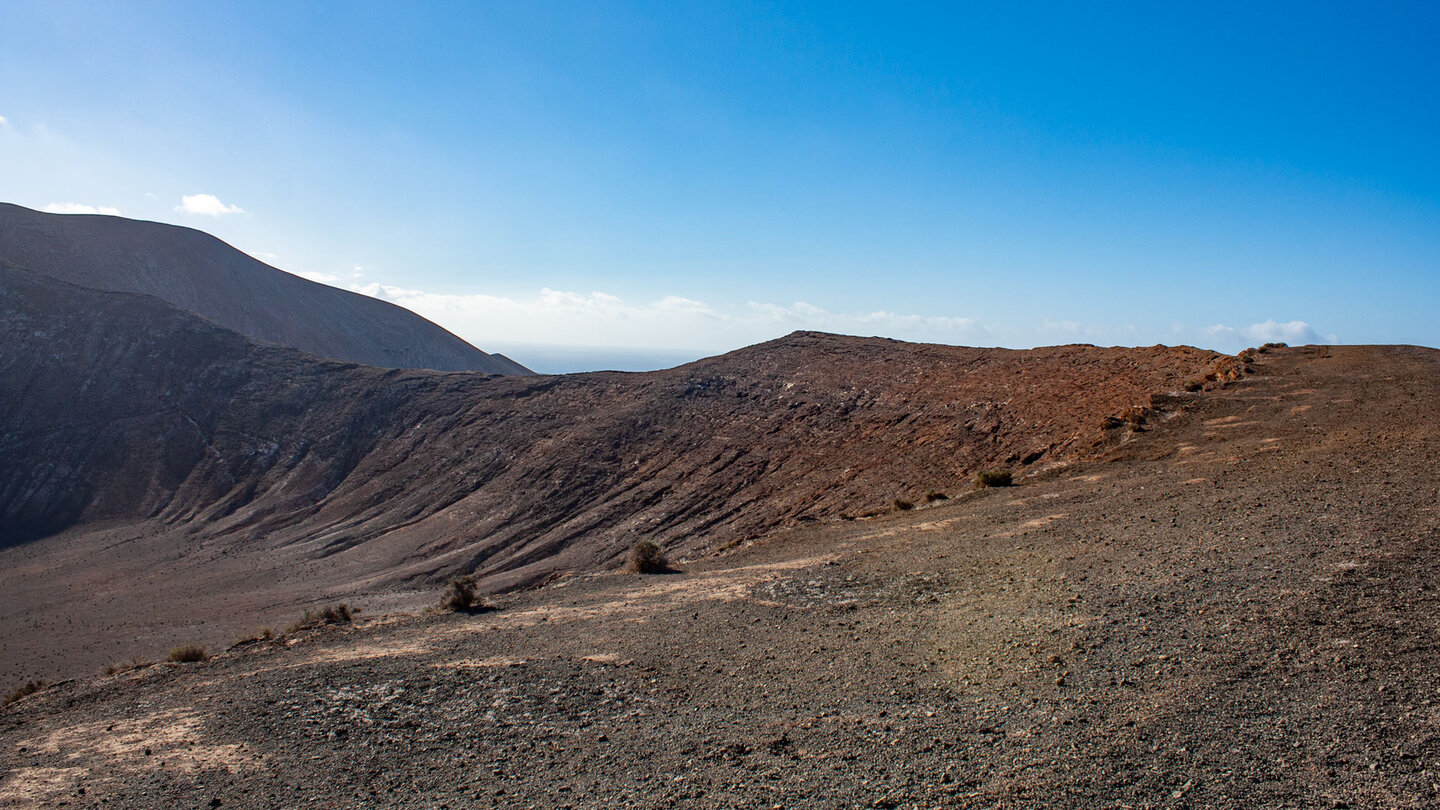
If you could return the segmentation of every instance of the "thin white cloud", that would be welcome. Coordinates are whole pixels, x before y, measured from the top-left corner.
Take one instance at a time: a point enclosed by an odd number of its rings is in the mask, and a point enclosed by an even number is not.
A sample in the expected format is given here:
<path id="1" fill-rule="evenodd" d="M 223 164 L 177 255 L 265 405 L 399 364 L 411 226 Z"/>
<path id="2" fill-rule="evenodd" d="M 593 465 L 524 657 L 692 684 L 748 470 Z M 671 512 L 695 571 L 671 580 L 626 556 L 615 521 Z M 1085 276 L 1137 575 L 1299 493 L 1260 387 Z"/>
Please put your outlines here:
<path id="1" fill-rule="evenodd" d="M 50 213 L 71 214 L 87 214 L 120 215 L 120 211 L 116 207 L 106 206 L 94 206 L 86 204 L 72 202 L 48 203 L 43 210 Z"/>
<path id="2" fill-rule="evenodd" d="M 1222 324 L 1213 325 L 1204 331 L 1213 339 L 1231 345 L 1240 342 L 1252 344 L 1261 344 L 1269 342 L 1283 342 L 1291 344 L 1311 344 L 1338 343 L 1338 338 L 1333 335 L 1322 335 L 1304 321 L 1297 320 L 1281 323 L 1272 319 L 1242 327 L 1233 327 Z"/>
<path id="3" fill-rule="evenodd" d="M 0 128 L 9 128 L 9 123 L 8 119 L 4 116 L 0 116 Z"/>
<path id="4" fill-rule="evenodd" d="M 1125 324 L 1087 323 L 1072 319 L 1058 320 L 1045 319 L 1035 328 L 1032 340 L 1022 341 L 1020 345 L 1051 345 L 1059 343 L 1083 343 L 1103 345 L 1132 345 L 1145 342 L 1144 334 L 1134 324 Z"/>
<path id="5" fill-rule="evenodd" d="M 796 330 L 814 330 L 849 334 L 880 335 L 908 340 L 957 344 L 974 343 L 988 337 L 988 331 L 971 318 L 917 315 L 888 312 L 835 313 L 805 302 L 782 305 L 752 301 L 739 308 L 719 308 L 702 301 L 669 295 L 652 301 L 633 303 L 604 292 L 579 293 L 545 288 L 532 297 L 438 294 L 375 283 L 351 286 L 352 290 L 404 306 L 480 345 L 495 341 L 598 346 L 659 347 L 722 351 L 774 338 Z"/>
<path id="6" fill-rule="evenodd" d="M 294 275 L 319 283 L 335 285 L 334 283 L 342 280 L 342 276 L 320 272 L 300 270 L 289 271 Z"/>
<path id="7" fill-rule="evenodd" d="M 227 205 L 221 202 L 216 196 L 209 194 L 196 194 L 194 195 L 183 195 L 181 205 L 176 206 L 174 210 L 184 213 L 217 217 L 228 214 L 238 214 L 246 212 L 236 205 Z"/>

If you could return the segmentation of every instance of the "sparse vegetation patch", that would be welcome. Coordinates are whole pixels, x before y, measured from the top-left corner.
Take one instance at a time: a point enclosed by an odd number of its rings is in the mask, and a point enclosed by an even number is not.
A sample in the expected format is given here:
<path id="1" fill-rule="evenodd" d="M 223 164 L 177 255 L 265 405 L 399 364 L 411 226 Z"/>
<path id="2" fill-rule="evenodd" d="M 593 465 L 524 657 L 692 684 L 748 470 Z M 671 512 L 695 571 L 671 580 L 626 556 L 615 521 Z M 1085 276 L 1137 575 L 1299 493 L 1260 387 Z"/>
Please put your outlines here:
<path id="1" fill-rule="evenodd" d="M 893 500 L 893 505 L 896 510 L 903 511 L 914 509 L 914 503 L 905 499 L 897 498 Z"/>
<path id="2" fill-rule="evenodd" d="M 0 707 L 6 706 L 45 687 L 47 683 L 41 680 L 32 680 L 11 690 L 0 703 Z"/>
<path id="3" fill-rule="evenodd" d="M 925 499 L 927 503 L 932 503 L 937 501 L 948 500 L 948 496 L 946 494 L 933 490 L 926 493 Z"/>
<path id="4" fill-rule="evenodd" d="M 974 480 L 974 488 L 979 489 L 994 487 L 1007 487 L 1013 485 L 1013 476 L 1009 470 L 988 470 L 977 473 Z"/>
<path id="5" fill-rule="evenodd" d="M 197 643 L 187 643 L 170 650 L 166 658 L 167 662 L 184 663 L 199 662 L 207 660 L 209 656 L 206 647 Z"/>
<path id="6" fill-rule="evenodd" d="M 353 612 L 359 612 L 358 608 L 353 609 L 343 602 L 337 605 L 330 605 L 316 612 L 307 609 L 299 621 L 289 627 L 286 632 L 293 632 L 298 630 L 330 624 L 349 624 L 353 622 Z"/>
<path id="7" fill-rule="evenodd" d="M 260 641 L 264 641 L 273 639 L 275 634 L 272 628 L 268 627 L 263 627 L 255 632 L 242 635 L 235 640 L 234 644 L 243 644 Z"/>
<path id="8" fill-rule="evenodd" d="M 442 598 L 442 607 L 447 610 L 457 612 L 469 610 L 474 606 L 476 599 L 476 582 L 474 576 L 458 576 L 451 579 Z"/>
<path id="9" fill-rule="evenodd" d="M 642 540 L 635 543 L 631 549 L 629 563 L 630 569 L 638 573 L 649 574 L 668 573 L 674 571 L 659 545 L 649 540 Z"/>

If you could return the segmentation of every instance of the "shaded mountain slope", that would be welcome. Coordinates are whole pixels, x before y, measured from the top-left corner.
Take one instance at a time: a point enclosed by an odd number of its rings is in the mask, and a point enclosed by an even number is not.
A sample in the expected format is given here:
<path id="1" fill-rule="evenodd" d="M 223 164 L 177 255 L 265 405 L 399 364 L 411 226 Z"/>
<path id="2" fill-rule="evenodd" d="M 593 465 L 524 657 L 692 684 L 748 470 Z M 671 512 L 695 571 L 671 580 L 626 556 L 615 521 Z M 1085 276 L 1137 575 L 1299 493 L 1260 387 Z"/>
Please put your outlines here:
<path id="1" fill-rule="evenodd" d="M 150 294 L 242 334 L 330 358 L 382 367 L 480 371 L 525 375 L 531 371 L 501 355 L 488 355 L 433 323 L 393 304 L 302 279 L 267 265 L 202 232 L 188 228 L 111 216 L 48 214 L 0 202 L 0 263 L 97 290 Z"/>

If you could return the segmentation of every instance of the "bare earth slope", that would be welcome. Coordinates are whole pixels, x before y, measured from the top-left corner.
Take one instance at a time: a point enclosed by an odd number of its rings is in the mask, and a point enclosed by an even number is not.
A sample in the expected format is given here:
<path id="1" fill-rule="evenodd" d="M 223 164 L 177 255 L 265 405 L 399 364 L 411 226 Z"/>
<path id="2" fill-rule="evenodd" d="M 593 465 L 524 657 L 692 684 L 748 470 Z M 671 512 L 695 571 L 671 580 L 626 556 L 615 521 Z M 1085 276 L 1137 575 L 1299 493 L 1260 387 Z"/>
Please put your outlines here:
<path id="1" fill-rule="evenodd" d="M 306 280 L 267 265 L 202 232 L 188 228 L 111 216 L 48 214 L 0 202 L 0 263 L 82 286 L 105 291 L 149 294 L 257 340 L 298 348 L 320 356 L 382 367 L 474 370 L 505 374 L 530 374 L 527 369 L 501 355 L 486 354 L 433 323 L 393 304 Z"/>
<path id="2" fill-rule="evenodd" d="M 433 588 L 454 573 L 478 573 L 489 591 L 533 583 L 560 572 L 613 567 L 636 539 L 650 537 L 681 556 L 705 553 L 794 523 L 889 510 L 894 501 L 965 488 L 976 469 L 1002 464 L 1029 471 L 1091 452 L 1102 420 L 1205 373 L 1218 356 L 1194 349 L 1061 347 L 1024 352 L 932 346 L 804 333 L 663 372 L 530 377 L 387 370 L 323 361 L 299 352 L 260 345 L 145 296 L 103 293 L 12 270 L 0 272 L 0 397 L 11 406 L 0 414 L 0 529 L 12 547 L 0 553 L 0 587 L 12 597 L 0 608 L 0 676 L 51 677 L 106 663 L 117 645 L 139 638 L 157 646 L 198 631 L 207 640 L 320 598 Z"/>
<path id="3" fill-rule="evenodd" d="M 980 491 L 924 508 L 858 521 L 832 519 L 779 532 L 670 576 L 586 574 L 502 598 L 495 613 L 398 617 L 241 645 L 204 664 L 150 666 L 50 687 L 0 710 L 0 801 L 16 806 L 655 807 L 1435 807 L 1440 800 L 1440 533 L 1433 459 L 1440 453 L 1440 352 L 1402 347 L 1350 347 L 1262 353 L 1253 374 L 1150 418 L 1145 432 L 1120 429 L 1104 457 L 1043 472 L 1010 489 Z"/>

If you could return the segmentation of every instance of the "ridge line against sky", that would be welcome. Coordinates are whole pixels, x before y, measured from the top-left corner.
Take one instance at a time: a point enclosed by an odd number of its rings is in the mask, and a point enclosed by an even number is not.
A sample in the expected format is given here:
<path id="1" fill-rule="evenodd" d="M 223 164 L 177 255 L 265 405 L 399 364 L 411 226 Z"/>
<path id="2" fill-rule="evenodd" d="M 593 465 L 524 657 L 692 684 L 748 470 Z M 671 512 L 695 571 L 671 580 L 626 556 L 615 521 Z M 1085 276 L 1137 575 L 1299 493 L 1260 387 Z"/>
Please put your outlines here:
<path id="1" fill-rule="evenodd" d="M 617 346 L 669 357 L 728 350 L 800 328 L 981 345 L 1190 343 L 1230 351 L 1268 339 L 1440 345 L 1440 155 L 1439 11 L 1426 4 L 1213 4 L 1189 9 L 1148 4 L 965 4 L 898 9 L 858 4 L 383 4 L 252 3 L 228 7 L 139 2 L 93 4 L 16 0 L 0 10 L 0 198 L 57 213 L 113 213 L 199 227 L 278 267 L 408 306 L 487 350 L 548 344 L 580 346 L 597 365 Z"/>

